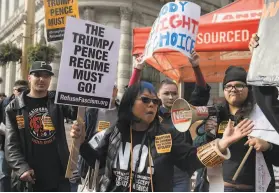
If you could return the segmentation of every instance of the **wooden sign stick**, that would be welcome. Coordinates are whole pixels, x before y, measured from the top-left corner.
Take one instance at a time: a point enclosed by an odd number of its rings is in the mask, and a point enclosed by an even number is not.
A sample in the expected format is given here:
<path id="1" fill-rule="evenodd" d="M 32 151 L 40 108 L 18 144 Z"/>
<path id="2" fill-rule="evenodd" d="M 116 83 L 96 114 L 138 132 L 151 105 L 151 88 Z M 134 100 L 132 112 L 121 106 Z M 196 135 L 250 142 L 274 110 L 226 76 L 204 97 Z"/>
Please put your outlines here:
<path id="1" fill-rule="evenodd" d="M 235 181 L 236 181 L 237 177 L 238 179 L 239 174 L 243 167 L 248 157 L 253 149 L 253 145 L 252 147 L 251 145 L 247 152 L 242 161 L 235 174 L 236 175 L 234 175 L 232 180 Z"/>
<path id="2" fill-rule="evenodd" d="M 65 178 L 71 178 L 74 171 L 77 170 L 77 166 L 79 154 L 79 150 L 80 146 L 84 141 L 85 137 L 85 124 L 84 120 L 85 112 L 85 107 L 79 107 L 78 110 L 77 117 L 77 121 L 80 127 L 81 131 L 81 137 L 77 139 L 73 139 L 71 146 L 69 159 L 68 162 Z"/>

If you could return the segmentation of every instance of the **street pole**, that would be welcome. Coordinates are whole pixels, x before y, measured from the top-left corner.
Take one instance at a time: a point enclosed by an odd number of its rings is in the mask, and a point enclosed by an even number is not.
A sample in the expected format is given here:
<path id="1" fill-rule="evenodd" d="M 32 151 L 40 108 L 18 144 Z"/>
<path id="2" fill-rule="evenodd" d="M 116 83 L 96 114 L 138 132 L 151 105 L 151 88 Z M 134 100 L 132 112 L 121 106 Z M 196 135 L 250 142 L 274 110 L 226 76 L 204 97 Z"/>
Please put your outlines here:
<path id="1" fill-rule="evenodd" d="M 28 64 L 27 51 L 29 47 L 33 44 L 33 38 L 35 23 L 35 0 L 25 0 L 25 8 L 24 13 L 26 16 L 25 20 L 24 21 L 23 43 L 22 50 L 22 54 L 21 73 L 22 79 L 26 80 L 28 75 Z"/>

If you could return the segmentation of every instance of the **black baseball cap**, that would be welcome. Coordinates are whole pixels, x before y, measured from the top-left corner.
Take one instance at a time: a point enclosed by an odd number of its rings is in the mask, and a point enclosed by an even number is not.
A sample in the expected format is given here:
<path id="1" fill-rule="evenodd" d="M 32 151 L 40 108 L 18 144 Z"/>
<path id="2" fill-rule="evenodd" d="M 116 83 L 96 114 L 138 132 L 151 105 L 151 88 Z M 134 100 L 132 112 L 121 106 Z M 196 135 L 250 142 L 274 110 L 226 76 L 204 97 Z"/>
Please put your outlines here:
<path id="1" fill-rule="evenodd" d="M 52 67 L 50 65 L 43 61 L 36 61 L 34 62 L 33 63 L 30 69 L 29 74 L 36 72 L 46 72 L 50 74 L 52 76 L 55 74 L 52 71 Z"/>

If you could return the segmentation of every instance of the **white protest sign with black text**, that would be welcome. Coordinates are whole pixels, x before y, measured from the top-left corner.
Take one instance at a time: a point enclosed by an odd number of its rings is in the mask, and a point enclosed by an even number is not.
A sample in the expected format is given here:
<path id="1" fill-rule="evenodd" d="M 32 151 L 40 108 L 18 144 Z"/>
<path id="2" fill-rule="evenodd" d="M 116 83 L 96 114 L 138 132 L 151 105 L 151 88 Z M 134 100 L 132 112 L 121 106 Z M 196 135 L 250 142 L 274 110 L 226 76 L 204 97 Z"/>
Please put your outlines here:
<path id="1" fill-rule="evenodd" d="M 67 21 L 64 38 L 58 81 L 56 97 L 55 103 L 79 106 L 102 108 L 109 109 L 111 100 L 113 88 L 116 79 L 118 55 L 119 55 L 120 34 L 120 30 L 95 23 L 70 17 L 67 17 Z"/>
<path id="2" fill-rule="evenodd" d="M 152 27 L 147 44 L 146 43 L 144 58 L 151 57 L 155 52 L 159 52 L 163 49 L 169 49 L 183 53 L 186 57 L 191 57 L 191 52 L 194 48 L 196 43 L 196 38 L 198 31 L 201 10 L 200 6 L 194 3 L 185 1 L 181 1 L 179 2 L 170 2 L 164 5 L 161 10 L 158 17 L 155 21 Z"/>

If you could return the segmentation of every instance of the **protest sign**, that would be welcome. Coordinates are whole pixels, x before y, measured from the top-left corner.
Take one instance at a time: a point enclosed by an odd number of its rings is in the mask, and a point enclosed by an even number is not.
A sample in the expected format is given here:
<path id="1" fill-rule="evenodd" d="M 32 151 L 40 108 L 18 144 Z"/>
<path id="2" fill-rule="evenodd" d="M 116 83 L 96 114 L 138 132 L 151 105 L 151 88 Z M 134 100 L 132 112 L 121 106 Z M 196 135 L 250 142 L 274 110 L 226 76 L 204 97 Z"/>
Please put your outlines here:
<path id="1" fill-rule="evenodd" d="M 179 2 L 171 2 L 164 5 L 161 10 L 158 17 L 154 23 L 151 30 L 148 41 L 145 48 L 144 59 L 151 57 L 155 54 L 159 54 L 165 49 L 169 49 L 174 51 L 178 51 L 189 57 L 191 56 L 190 52 L 194 49 L 196 42 L 196 38 L 198 31 L 199 22 L 201 10 L 200 6 L 194 3 L 185 1 L 181 1 Z"/>
<path id="2" fill-rule="evenodd" d="M 279 135 L 263 113 L 258 105 L 256 104 L 249 117 L 249 119 L 253 121 L 255 126 L 254 127 L 252 131 L 249 135 L 253 137 L 256 137 L 262 139 L 271 143 L 279 145 Z"/>
<path id="3" fill-rule="evenodd" d="M 172 138 L 170 134 L 165 134 L 163 135 L 155 136 L 155 145 L 157 153 L 161 154 L 164 153 L 169 153 L 171 151 L 172 143 Z"/>
<path id="4" fill-rule="evenodd" d="M 78 1 L 76 0 L 44 0 L 45 17 L 45 21 L 47 34 L 47 41 L 49 42 L 63 40 L 64 36 L 64 31 L 66 24 L 66 17 L 69 16 L 77 18 L 79 18 Z"/>
<path id="5" fill-rule="evenodd" d="M 255 180 L 256 188 L 256 192 L 266 192 L 270 183 L 271 179 L 271 176 L 268 169 L 264 156 L 262 152 L 256 152 L 256 182 Z"/>
<path id="6" fill-rule="evenodd" d="M 65 104 L 79 106 L 100 108 L 109 109 L 111 100 L 113 88 L 116 80 L 117 67 L 120 39 L 120 30 L 105 26 L 96 23 L 69 17 L 67 17 L 67 25 L 66 25 L 59 73 L 57 91 L 55 101 L 60 104 Z"/>
<path id="7" fill-rule="evenodd" d="M 265 4 L 263 10 L 262 16 L 259 27 L 258 31 L 259 41 L 259 46 L 254 49 L 252 58 L 248 74 L 247 81 L 249 84 L 257 86 L 279 86 L 279 59 L 278 55 L 279 45 L 278 41 L 279 37 L 279 0 L 265 0 Z"/>

